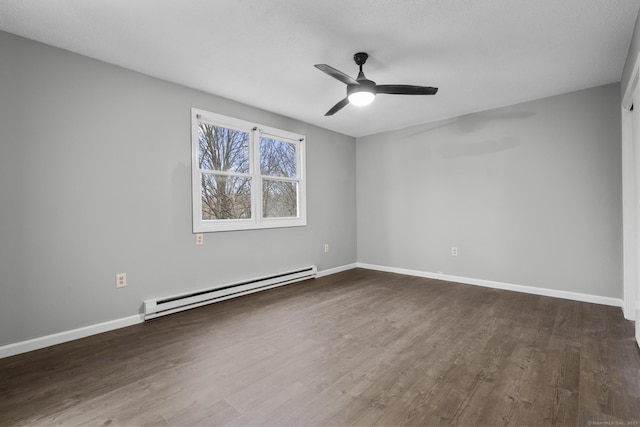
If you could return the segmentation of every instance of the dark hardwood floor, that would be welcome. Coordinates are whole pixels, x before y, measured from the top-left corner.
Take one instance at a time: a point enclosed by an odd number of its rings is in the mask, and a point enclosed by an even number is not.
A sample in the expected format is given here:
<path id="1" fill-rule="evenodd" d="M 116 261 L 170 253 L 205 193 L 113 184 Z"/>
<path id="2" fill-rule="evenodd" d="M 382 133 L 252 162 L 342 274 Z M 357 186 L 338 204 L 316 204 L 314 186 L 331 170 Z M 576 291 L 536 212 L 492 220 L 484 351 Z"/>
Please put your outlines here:
<path id="1" fill-rule="evenodd" d="M 633 322 L 625 321 L 619 308 L 357 269 L 338 274 L 283 287 L 168 316 L 127 328 L 0 360 L 0 425 L 424 425 L 640 425 L 640 353 L 634 339 Z"/>

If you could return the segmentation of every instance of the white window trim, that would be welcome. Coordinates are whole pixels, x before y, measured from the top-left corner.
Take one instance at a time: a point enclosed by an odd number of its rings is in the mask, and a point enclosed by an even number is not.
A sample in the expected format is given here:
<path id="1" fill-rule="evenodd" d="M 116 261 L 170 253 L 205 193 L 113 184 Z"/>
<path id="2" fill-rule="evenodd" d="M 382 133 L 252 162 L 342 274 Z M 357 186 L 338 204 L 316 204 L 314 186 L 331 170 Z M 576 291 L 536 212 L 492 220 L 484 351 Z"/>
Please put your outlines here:
<path id="1" fill-rule="evenodd" d="M 245 121 L 199 109 L 191 108 L 191 115 L 192 130 L 191 134 L 192 168 L 192 199 L 193 233 L 215 232 L 305 226 L 307 225 L 306 212 L 306 164 L 305 145 L 306 139 L 304 135 L 299 134 Z M 252 218 L 248 219 L 202 220 L 201 175 L 199 164 L 198 125 L 203 121 L 218 126 L 225 127 L 246 132 L 250 134 L 250 161 Z M 270 137 L 295 144 L 297 159 L 296 170 L 297 176 L 292 178 L 265 176 L 260 175 L 259 140 L 260 136 Z M 298 182 L 298 216 L 294 218 L 262 218 L 262 184 L 264 179 L 279 181 Z M 239 173 L 229 173 L 235 176 L 245 174 Z"/>

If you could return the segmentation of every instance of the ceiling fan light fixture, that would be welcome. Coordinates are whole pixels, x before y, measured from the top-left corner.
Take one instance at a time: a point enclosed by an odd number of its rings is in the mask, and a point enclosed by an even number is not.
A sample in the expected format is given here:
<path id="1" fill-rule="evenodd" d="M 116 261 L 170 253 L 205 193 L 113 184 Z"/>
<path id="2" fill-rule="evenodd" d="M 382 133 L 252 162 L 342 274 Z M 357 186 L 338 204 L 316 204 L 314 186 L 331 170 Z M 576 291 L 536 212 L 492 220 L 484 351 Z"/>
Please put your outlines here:
<path id="1" fill-rule="evenodd" d="M 364 106 L 370 104 L 374 99 L 376 95 L 376 83 L 361 76 L 357 79 L 358 84 L 348 85 L 347 88 L 347 97 L 350 103 L 357 106 Z"/>
<path id="2" fill-rule="evenodd" d="M 364 106 L 372 103 L 375 97 L 375 94 L 367 90 L 357 91 L 351 92 L 348 96 L 349 102 L 354 105 L 359 106 Z"/>

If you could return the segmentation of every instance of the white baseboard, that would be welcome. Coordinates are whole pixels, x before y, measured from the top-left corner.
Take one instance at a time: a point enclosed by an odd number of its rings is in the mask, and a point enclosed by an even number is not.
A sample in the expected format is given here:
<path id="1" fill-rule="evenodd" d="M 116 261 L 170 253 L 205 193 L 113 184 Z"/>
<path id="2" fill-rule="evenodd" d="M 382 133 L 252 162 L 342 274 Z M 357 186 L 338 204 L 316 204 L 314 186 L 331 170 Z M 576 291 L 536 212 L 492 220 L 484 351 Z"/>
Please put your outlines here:
<path id="1" fill-rule="evenodd" d="M 105 322 L 76 329 L 62 332 L 37 338 L 11 344 L 0 346 L 0 359 L 59 344 L 66 342 L 133 325 L 144 322 L 144 315 L 135 315 L 128 317 Z M 358 266 L 355 263 L 321 271 L 317 272 L 317 277 L 322 277 L 348 270 L 355 268 Z"/>
<path id="2" fill-rule="evenodd" d="M 614 298 L 520 285 L 434 273 L 362 263 L 354 263 L 317 272 L 317 277 L 323 277 L 356 268 L 361 268 L 454 282 L 539 295 L 613 306 L 622 307 L 622 300 Z M 16 343 L 0 346 L 0 359 L 86 337 L 144 322 L 143 315 L 135 315 L 127 317 L 33 339 Z M 640 327 L 636 337 L 640 346 Z M 636 315 L 640 318 L 640 307 Z"/>
<path id="3" fill-rule="evenodd" d="M 395 273 L 440 280 L 499 289 L 558 298 L 619 307 L 622 307 L 622 299 L 579 293 L 521 285 L 457 276 L 413 270 L 362 263 L 357 263 L 357 267 L 361 268 Z"/>
<path id="4" fill-rule="evenodd" d="M 623 314 L 625 318 L 625 319 L 635 321 L 636 319 L 636 304 L 638 304 L 639 303 L 634 304 L 633 302 L 628 304 L 623 300 Z"/>
<path id="5" fill-rule="evenodd" d="M 316 277 L 319 277 L 318 278 L 334 274 L 353 269 L 357 267 L 357 263 L 352 263 L 354 264 L 350 264 L 338 267 L 325 270 L 321 271 L 318 271 Z"/>
<path id="6" fill-rule="evenodd" d="M 143 322 L 143 315 L 135 315 L 84 327 L 16 343 L 6 345 L 0 347 L 0 358 L 4 358 L 23 353 L 59 344 L 70 341 L 129 326 Z"/>

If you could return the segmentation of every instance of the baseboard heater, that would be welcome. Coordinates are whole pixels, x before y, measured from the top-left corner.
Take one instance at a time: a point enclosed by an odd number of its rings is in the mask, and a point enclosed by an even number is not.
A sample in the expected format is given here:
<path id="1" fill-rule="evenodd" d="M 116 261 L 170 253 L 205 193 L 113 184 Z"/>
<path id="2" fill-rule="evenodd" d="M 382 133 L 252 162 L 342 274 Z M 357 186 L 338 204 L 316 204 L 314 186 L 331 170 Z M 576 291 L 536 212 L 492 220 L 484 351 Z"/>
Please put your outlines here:
<path id="1" fill-rule="evenodd" d="M 147 320 L 189 309 L 260 291 L 308 279 L 315 278 L 317 274 L 317 266 L 311 266 L 295 270 L 212 288 L 177 295 L 163 298 L 152 299 L 144 301 L 144 319 Z"/>

